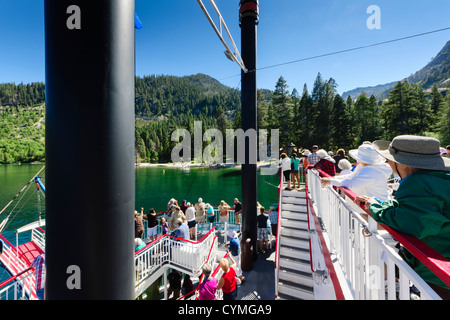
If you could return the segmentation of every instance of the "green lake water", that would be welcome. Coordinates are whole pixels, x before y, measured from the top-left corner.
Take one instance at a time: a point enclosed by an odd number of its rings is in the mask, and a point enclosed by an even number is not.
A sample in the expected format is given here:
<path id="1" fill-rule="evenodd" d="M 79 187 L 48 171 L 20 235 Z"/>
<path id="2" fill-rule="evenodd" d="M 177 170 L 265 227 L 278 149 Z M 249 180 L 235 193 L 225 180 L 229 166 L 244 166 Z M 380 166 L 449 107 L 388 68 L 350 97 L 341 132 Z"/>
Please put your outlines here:
<path id="1" fill-rule="evenodd" d="M 146 212 L 153 207 L 158 213 L 167 210 L 167 203 L 172 198 L 178 199 L 180 205 L 183 199 L 195 204 L 200 196 L 205 203 L 209 203 L 213 206 L 218 206 L 222 199 L 232 206 L 234 197 L 241 199 L 241 175 L 240 168 L 223 168 L 193 167 L 188 170 L 183 170 L 178 168 L 160 167 L 142 167 L 136 168 L 135 173 L 136 188 L 135 207 L 138 211 L 142 206 Z M 25 224 L 38 220 L 40 211 L 42 218 L 45 218 L 45 194 L 38 197 L 34 181 L 28 190 L 22 193 L 0 216 L 0 222 L 12 211 L 11 218 L 15 217 L 8 225 L 3 234 L 10 241 L 15 239 L 14 231 Z M 0 165 L 0 211 L 14 197 L 43 166 L 42 164 L 27 164 L 23 165 Z M 258 201 L 267 209 L 274 203 L 278 202 L 278 193 L 279 175 L 261 175 L 258 171 Z M 40 175 L 45 185 L 45 168 Z"/>
<path id="2" fill-rule="evenodd" d="M 158 212 L 167 211 L 167 203 L 172 198 L 178 199 L 180 205 L 183 199 L 195 204 L 200 196 L 205 203 L 209 203 L 213 206 L 218 206 L 221 200 L 225 200 L 229 205 L 233 206 L 233 199 L 237 197 L 241 200 L 241 175 L 240 168 L 225 168 L 193 167 L 188 170 L 165 167 L 136 167 L 135 174 L 136 188 L 135 207 L 138 211 L 143 206 L 146 213 L 152 207 Z M 0 222 L 11 213 L 11 222 L 9 222 L 2 235 L 15 245 L 15 230 L 24 225 L 38 220 L 40 212 L 42 218 L 45 219 L 45 196 L 41 193 L 39 197 L 34 181 L 0 216 Z M 22 165 L 0 165 L 0 210 L 2 210 L 6 205 L 28 182 L 43 166 L 42 164 L 26 164 Z M 268 210 L 269 206 L 278 201 L 278 193 L 279 175 L 261 175 L 258 171 L 258 201 Z M 26 234 L 19 239 L 20 243 L 29 241 L 29 235 Z M 45 168 L 40 175 L 45 186 Z"/>

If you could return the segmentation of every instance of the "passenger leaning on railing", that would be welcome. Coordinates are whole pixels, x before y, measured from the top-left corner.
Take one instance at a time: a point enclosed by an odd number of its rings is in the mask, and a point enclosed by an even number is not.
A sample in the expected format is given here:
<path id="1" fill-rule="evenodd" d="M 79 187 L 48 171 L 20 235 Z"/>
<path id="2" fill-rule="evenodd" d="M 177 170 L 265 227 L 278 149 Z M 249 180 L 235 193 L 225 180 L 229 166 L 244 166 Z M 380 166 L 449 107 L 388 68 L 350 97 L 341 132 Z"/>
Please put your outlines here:
<path id="1" fill-rule="evenodd" d="M 440 141 L 435 138 L 406 135 L 395 137 L 392 141 L 374 141 L 373 145 L 376 151 L 382 156 L 387 159 L 395 174 L 399 175 L 401 179 L 399 187 L 395 195 L 395 200 L 388 200 L 381 203 L 372 198 L 365 197 L 366 207 L 373 218 L 378 222 L 414 236 L 448 259 L 450 258 L 450 158 L 440 157 Z M 450 288 L 409 252 L 402 248 L 400 253 L 411 266 L 443 299 L 450 300 Z"/>
<path id="2" fill-rule="evenodd" d="M 287 188 L 286 186 L 285 190 L 291 190 L 290 177 L 291 167 L 291 163 L 290 159 L 287 155 L 286 153 L 282 153 L 280 157 L 280 165 L 285 179 L 287 184 Z"/>
<path id="3" fill-rule="evenodd" d="M 319 159 L 319 161 L 312 167 L 317 168 L 322 170 L 331 176 L 335 176 L 336 173 L 335 168 L 335 160 L 330 156 L 328 154 L 323 148 L 316 152 Z"/>
<path id="4" fill-rule="evenodd" d="M 189 201 L 187 204 L 187 208 L 185 213 L 188 224 L 189 229 L 190 237 L 191 240 L 195 239 L 195 235 L 196 217 L 196 212 L 194 207 Z"/>
<path id="5" fill-rule="evenodd" d="M 219 207 L 218 205 L 219 215 L 219 222 L 228 222 L 228 211 L 231 207 L 223 200 L 221 200 Z"/>
<path id="6" fill-rule="evenodd" d="M 202 268 L 203 276 L 204 276 L 202 281 L 198 286 L 198 288 L 196 292 L 196 296 L 198 300 L 216 300 L 216 296 L 215 296 L 217 289 L 217 279 L 213 277 L 211 277 L 212 268 L 210 264 L 206 263 L 207 264 L 204 264 Z"/>
<path id="7" fill-rule="evenodd" d="M 231 266 L 226 258 L 221 259 L 220 264 L 223 274 L 218 283 L 217 290 L 222 289 L 223 293 L 223 300 L 236 300 L 238 288 L 236 278 L 236 262 L 230 254 L 229 258 L 231 261 Z"/>
<path id="8" fill-rule="evenodd" d="M 328 183 L 338 187 L 347 187 L 357 194 L 372 197 L 376 197 L 384 201 L 389 199 L 389 190 L 387 180 L 392 175 L 392 169 L 385 163 L 385 159 L 379 155 L 371 144 L 363 143 L 358 149 L 350 150 L 349 155 L 357 161 L 358 165 L 354 172 L 346 175 L 341 175 L 331 178 L 324 177 L 320 181 L 325 184 Z"/>

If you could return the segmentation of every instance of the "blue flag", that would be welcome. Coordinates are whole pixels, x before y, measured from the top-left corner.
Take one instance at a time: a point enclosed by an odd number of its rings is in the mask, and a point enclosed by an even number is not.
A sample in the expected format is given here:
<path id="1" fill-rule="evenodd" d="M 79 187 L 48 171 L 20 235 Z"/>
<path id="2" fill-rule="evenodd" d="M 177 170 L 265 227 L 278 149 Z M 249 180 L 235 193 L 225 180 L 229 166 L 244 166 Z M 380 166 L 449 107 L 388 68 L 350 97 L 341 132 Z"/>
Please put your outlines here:
<path id="1" fill-rule="evenodd" d="M 136 11 L 135 13 L 135 28 L 138 29 L 142 29 L 143 26 L 142 23 L 137 15 Z"/>

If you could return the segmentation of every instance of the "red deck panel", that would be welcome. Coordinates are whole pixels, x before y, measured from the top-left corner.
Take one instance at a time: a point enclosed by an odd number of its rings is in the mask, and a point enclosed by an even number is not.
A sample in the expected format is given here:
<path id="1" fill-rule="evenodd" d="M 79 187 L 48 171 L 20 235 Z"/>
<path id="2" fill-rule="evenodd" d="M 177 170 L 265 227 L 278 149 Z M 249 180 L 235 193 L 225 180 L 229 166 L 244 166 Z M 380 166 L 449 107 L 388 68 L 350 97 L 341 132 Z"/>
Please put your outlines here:
<path id="1" fill-rule="evenodd" d="M 32 241 L 18 246 L 19 251 L 27 261 L 28 265 L 32 265 L 31 264 L 37 256 L 39 256 L 42 252 L 43 254 L 43 250 L 33 242 Z"/>

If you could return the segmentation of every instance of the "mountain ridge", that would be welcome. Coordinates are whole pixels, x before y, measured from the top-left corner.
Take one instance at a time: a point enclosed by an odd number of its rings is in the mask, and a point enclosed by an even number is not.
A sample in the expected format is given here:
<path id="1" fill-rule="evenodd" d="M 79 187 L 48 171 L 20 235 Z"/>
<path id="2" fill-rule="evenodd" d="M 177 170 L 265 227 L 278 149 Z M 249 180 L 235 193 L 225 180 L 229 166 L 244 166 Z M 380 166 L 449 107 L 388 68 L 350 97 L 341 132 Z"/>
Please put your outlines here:
<path id="1" fill-rule="evenodd" d="M 418 71 L 408 77 L 387 83 L 374 86 L 360 87 L 344 92 L 342 96 L 345 100 L 350 95 L 354 100 L 363 92 L 365 92 L 367 96 L 373 95 L 378 99 L 386 99 L 389 93 L 398 82 L 406 79 L 408 82 L 421 84 L 425 90 L 430 89 L 435 83 L 442 91 L 446 91 L 450 86 L 450 41 L 449 40 L 439 52 L 431 61 Z"/>

